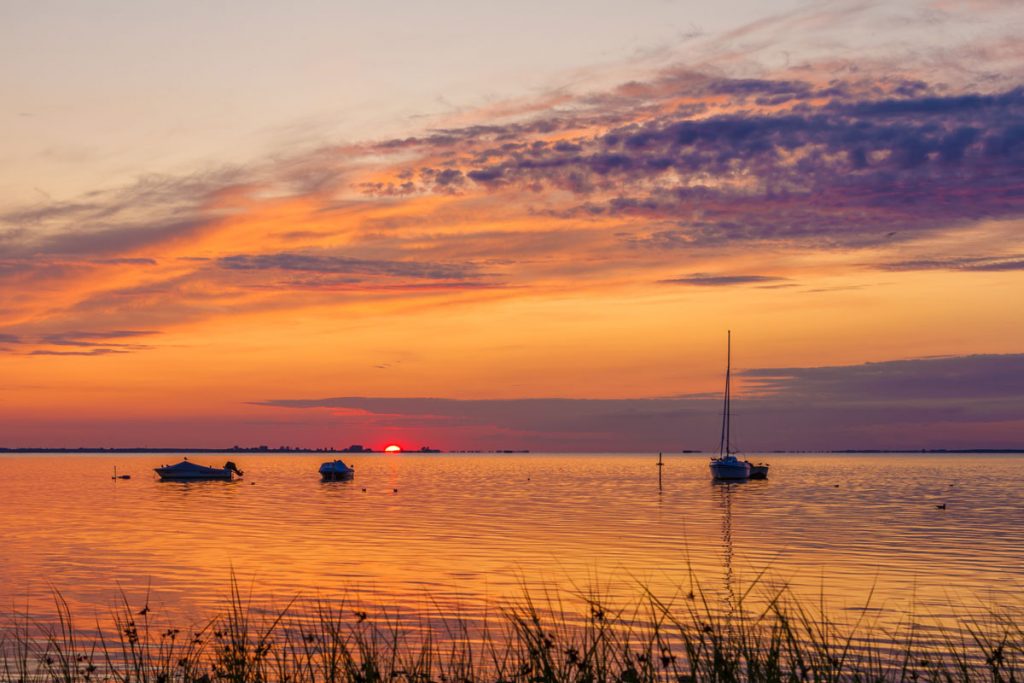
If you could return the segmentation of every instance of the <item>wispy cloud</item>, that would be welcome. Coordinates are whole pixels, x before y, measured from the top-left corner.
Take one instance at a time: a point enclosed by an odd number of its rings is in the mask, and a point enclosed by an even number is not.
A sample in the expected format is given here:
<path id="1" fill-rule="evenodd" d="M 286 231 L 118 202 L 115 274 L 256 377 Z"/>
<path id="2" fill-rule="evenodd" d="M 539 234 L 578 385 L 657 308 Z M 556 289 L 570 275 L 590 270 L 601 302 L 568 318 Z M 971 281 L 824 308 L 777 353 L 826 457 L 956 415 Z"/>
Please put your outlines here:
<path id="1" fill-rule="evenodd" d="M 0 342 L 15 345 L 4 352 L 33 356 L 94 356 L 148 350 L 153 346 L 133 340 L 160 334 L 155 330 L 66 330 L 62 331 L 30 335 L 0 334 Z M 82 350 L 69 351 L 62 347 L 75 347 Z"/>
<path id="2" fill-rule="evenodd" d="M 102 265 L 156 265 L 157 261 L 151 258 L 141 257 L 132 258 L 128 257 L 124 257 L 120 258 L 98 259 L 93 262 Z"/>
<path id="3" fill-rule="evenodd" d="M 703 273 L 696 273 L 676 278 L 660 280 L 658 282 L 664 284 L 693 285 L 693 286 L 714 287 L 771 283 L 782 281 L 786 278 L 774 276 L 748 275 L 715 275 Z"/>
<path id="4" fill-rule="evenodd" d="M 378 275 L 432 279 L 465 279 L 479 276 L 479 269 L 473 264 L 448 264 L 417 261 L 389 261 L 354 258 L 345 256 L 317 253 L 276 253 L 251 255 L 240 254 L 222 257 L 217 263 L 223 269 L 248 271 L 269 270 L 294 271 L 318 273 L 365 275 Z"/>
<path id="5" fill-rule="evenodd" d="M 184 238 L 193 237 L 224 215 L 215 206 L 219 197 L 231 194 L 241 173 L 238 168 L 227 168 L 218 172 L 185 177 L 153 176 L 143 178 L 133 185 L 110 191 L 97 191 L 78 201 L 53 201 L 0 214 L 0 227 L 7 226 L 0 233 L 0 243 L 6 256 L 13 258 L 39 256 L 106 257 L 107 263 L 132 263 L 134 259 L 126 261 L 118 255 Z"/>
<path id="6" fill-rule="evenodd" d="M 1014 256 L 978 257 L 959 257 L 913 260 L 888 263 L 882 265 L 882 269 L 897 271 L 931 270 L 974 271 L 980 272 L 989 271 L 1011 271 L 1024 270 L 1024 256 L 1016 255 Z"/>
<path id="7" fill-rule="evenodd" d="M 89 350 L 79 351 L 64 351 L 44 349 L 31 350 L 27 355 L 34 356 L 104 356 L 114 354 L 119 354 L 130 353 L 127 350 L 118 348 L 94 348 Z"/>
<path id="8" fill-rule="evenodd" d="M 137 344 L 123 343 L 116 343 L 112 340 L 119 340 L 151 336 L 159 333 L 152 330 L 121 330 L 99 331 L 79 331 L 75 330 L 43 335 L 40 340 L 42 343 L 60 346 L 81 346 L 85 347 L 106 346 L 120 346 L 132 348 L 139 348 Z"/>

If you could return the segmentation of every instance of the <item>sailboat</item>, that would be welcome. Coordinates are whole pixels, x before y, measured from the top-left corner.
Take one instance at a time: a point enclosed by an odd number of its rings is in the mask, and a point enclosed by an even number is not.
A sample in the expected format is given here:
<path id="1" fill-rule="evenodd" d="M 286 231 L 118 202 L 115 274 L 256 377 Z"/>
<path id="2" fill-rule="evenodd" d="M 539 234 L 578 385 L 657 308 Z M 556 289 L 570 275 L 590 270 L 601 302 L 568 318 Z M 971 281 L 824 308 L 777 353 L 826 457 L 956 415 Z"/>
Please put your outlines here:
<path id="1" fill-rule="evenodd" d="M 750 478 L 751 472 L 751 463 L 740 460 L 731 453 L 730 442 L 730 431 L 731 411 L 730 407 L 731 395 L 730 383 L 731 379 L 731 331 L 728 331 L 727 346 L 727 368 L 725 384 L 723 414 L 719 456 L 710 460 L 710 469 L 712 478 L 718 480 L 745 480 Z"/>

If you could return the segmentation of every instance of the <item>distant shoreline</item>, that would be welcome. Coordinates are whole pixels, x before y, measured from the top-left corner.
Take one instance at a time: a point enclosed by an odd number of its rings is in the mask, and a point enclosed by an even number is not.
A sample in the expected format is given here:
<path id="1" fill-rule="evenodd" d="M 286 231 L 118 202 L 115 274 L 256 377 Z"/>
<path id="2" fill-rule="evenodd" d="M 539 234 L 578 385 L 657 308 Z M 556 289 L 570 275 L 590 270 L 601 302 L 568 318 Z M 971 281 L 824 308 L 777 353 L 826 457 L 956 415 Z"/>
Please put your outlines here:
<path id="1" fill-rule="evenodd" d="M 386 451 L 368 449 L 356 450 L 325 448 L 280 447 L 276 448 L 262 447 L 200 448 L 155 448 L 151 447 L 135 448 L 93 447 L 60 448 L 40 447 L 30 447 L 18 448 L 0 447 L 0 454 L 5 453 L 106 454 L 131 454 L 148 453 L 157 454 L 180 453 L 188 454 L 239 453 L 250 453 L 257 454 L 266 453 L 285 454 L 292 453 L 315 454 L 341 454 L 350 455 L 373 454 L 382 454 Z M 444 451 L 436 449 L 421 449 L 415 450 L 400 451 L 404 454 L 474 453 L 485 454 L 526 454 L 531 452 L 525 449 L 475 450 L 460 450 Z"/>
<path id="2" fill-rule="evenodd" d="M 35 447 L 15 448 L 0 448 L 0 453 L 348 453 L 371 453 L 375 451 L 348 451 L 325 448 L 308 448 L 290 447 L 272 448 L 250 447 L 216 448 L 156 448 L 150 447 L 140 448 L 86 447 L 64 448 Z"/>
<path id="3" fill-rule="evenodd" d="M 263 453 L 286 454 L 292 453 L 311 454 L 343 454 L 347 455 L 380 454 L 385 452 L 368 449 L 357 451 L 343 449 L 286 447 L 178 448 L 158 448 L 148 447 L 140 448 L 82 447 L 68 448 L 28 447 L 18 448 L 0 447 L 0 453 L 49 454 L 156 454 L 179 453 L 185 454 L 242 453 L 259 454 Z M 764 451 L 752 450 L 747 452 L 758 455 L 816 453 L 850 454 L 1024 454 L 1024 448 L 975 448 L 971 449 L 852 449 L 830 450 L 780 450 Z M 531 450 L 521 449 L 471 450 L 443 450 L 431 449 L 402 451 L 406 454 L 530 454 Z M 706 455 L 703 451 L 684 450 L 680 451 L 663 451 L 667 454 Z M 649 451 L 635 451 L 628 454 L 643 454 Z M 583 455 L 589 452 L 578 452 Z"/>

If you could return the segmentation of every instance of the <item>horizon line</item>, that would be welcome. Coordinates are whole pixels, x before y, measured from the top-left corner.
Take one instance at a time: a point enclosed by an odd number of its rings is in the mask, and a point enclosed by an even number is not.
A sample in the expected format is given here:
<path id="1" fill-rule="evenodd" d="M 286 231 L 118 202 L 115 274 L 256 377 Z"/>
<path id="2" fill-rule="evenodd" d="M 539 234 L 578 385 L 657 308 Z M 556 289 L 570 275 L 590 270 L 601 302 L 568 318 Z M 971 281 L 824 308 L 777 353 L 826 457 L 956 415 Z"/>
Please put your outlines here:
<path id="1" fill-rule="evenodd" d="M 0 454 L 7 453 L 156 453 L 329 453 L 354 455 L 385 454 L 385 450 L 349 450 L 330 447 L 315 448 L 286 446 L 274 447 L 243 447 L 213 448 L 191 447 L 106 447 L 81 446 L 77 447 L 0 447 Z M 912 454 L 916 453 L 933 454 L 975 454 L 1024 453 L 1024 447 L 1008 448 L 854 448 L 830 449 L 772 449 L 768 450 L 748 449 L 743 452 L 750 454 L 792 454 L 815 453 L 851 454 L 861 453 L 874 454 Z M 655 451 L 651 450 L 572 451 L 517 449 L 404 449 L 399 453 L 428 455 L 451 454 L 629 454 L 655 453 L 673 455 L 701 455 L 714 454 L 711 450 L 688 449 Z"/>

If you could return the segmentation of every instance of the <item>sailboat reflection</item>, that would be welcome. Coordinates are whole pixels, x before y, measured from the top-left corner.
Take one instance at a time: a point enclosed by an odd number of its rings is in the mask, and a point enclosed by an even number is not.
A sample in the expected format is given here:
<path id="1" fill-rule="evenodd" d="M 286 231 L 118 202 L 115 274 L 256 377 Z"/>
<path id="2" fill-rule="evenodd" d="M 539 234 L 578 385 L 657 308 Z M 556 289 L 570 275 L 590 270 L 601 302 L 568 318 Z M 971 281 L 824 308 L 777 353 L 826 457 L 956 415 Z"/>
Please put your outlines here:
<path id="1" fill-rule="evenodd" d="M 744 486 L 745 481 L 737 481 L 714 481 L 713 485 L 718 492 L 720 506 L 723 512 L 721 537 L 723 545 L 723 559 L 725 594 L 725 602 L 730 615 L 739 607 L 735 583 L 735 575 L 733 566 L 734 554 L 732 516 L 732 497 L 738 493 L 739 487 Z"/>

